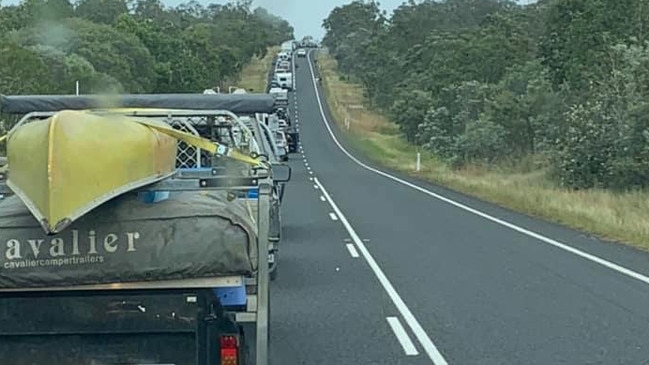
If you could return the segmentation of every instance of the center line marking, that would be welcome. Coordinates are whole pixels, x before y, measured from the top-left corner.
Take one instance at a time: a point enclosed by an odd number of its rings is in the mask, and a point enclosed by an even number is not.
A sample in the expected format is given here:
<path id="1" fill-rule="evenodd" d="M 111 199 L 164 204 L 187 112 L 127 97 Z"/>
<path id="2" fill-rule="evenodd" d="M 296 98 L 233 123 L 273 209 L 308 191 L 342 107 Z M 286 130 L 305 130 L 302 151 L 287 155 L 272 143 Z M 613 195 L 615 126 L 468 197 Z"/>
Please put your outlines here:
<path id="1" fill-rule="evenodd" d="M 350 254 L 353 258 L 358 258 L 359 256 L 359 255 L 354 245 L 350 243 L 349 242 L 346 246 Z"/>
<path id="2" fill-rule="evenodd" d="M 403 300 L 369 251 L 354 229 L 333 200 L 324 187 L 317 178 L 314 178 L 315 186 L 319 186 L 322 193 L 326 198 L 332 208 L 337 215 L 368 264 L 371 269 L 399 312 L 413 332 L 415 336 L 422 346 L 431 360 L 436 365 L 449 365 L 409 308 Z"/>
<path id="3" fill-rule="evenodd" d="M 399 341 L 403 348 L 406 355 L 410 356 L 414 356 L 419 354 L 416 348 L 397 317 L 386 317 L 387 320 L 395 335 Z"/>
<path id="4" fill-rule="evenodd" d="M 330 218 L 334 221 L 337 221 L 338 219 L 338 218 L 335 213 L 331 212 L 329 214 Z"/>

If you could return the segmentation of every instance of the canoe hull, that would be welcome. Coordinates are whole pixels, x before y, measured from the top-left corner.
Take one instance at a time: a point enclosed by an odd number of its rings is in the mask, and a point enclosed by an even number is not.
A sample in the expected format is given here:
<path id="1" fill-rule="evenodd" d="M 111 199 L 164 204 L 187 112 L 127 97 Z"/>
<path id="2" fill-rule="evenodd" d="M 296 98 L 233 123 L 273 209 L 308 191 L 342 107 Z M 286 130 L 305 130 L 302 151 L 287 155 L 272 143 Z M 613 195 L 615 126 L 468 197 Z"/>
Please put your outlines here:
<path id="1" fill-rule="evenodd" d="M 106 201 L 131 190 L 165 178 L 175 171 L 177 140 L 128 118 L 116 116 L 105 117 L 77 111 L 62 111 L 47 119 L 28 123 L 14 130 L 7 140 L 7 158 L 10 171 L 7 184 L 23 201 L 48 233 L 58 233 L 75 220 Z"/>

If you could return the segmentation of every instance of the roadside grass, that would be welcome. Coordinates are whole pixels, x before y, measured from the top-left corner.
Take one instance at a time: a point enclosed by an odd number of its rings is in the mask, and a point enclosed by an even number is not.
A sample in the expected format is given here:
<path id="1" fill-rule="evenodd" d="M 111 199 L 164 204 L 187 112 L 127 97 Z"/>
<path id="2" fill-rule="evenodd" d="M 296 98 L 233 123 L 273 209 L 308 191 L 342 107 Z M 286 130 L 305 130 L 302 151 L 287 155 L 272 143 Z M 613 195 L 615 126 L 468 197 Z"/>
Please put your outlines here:
<path id="1" fill-rule="evenodd" d="M 399 134 L 398 127 L 379 112 L 369 107 L 361 86 L 344 80 L 337 71 L 337 61 L 321 50 L 318 54 L 318 67 L 322 76 L 328 105 L 339 127 L 348 137 L 350 143 L 378 165 L 432 182 L 529 215 L 552 221 L 590 233 L 602 238 L 628 244 L 644 250 L 649 250 L 649 192 L 616 193 L 604 190 L 572 191 L 560 188 L 548 178 L 545 171 L 534 167 L 532 161 L 523 161 L 497 168 L 487 168 L 479 166 L 470 166 L 456 171 L 429 153 L 421 150 L 421 168 L 419 172 L 415 172 L 417 147 L 407 142 Z"/>
<path id="2" fill-rule="evenodd" d="M 265 57 L 263 58 L 254 57 L 249 64 L 245 65 L 241 72 L 240 79 L 235 85 L 241 88 L 245 88 L 248 92 L 252 89 L 253 93 L 266 93 L 267 77 L 269 73 L 273 56 L 278 53 L 280 48 L 279 46 L 269 48 Z"/>

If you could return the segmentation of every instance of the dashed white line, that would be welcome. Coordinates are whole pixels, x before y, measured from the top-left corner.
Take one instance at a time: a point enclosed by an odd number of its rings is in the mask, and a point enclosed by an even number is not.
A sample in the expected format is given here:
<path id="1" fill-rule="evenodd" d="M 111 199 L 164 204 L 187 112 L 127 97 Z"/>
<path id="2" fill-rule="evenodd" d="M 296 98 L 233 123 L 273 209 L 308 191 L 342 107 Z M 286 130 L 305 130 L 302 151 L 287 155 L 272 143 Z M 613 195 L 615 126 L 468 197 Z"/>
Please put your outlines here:
<path id="1" fill-rule="evenodd" d="M 317 184 L 317 178 L 314 178 L 314 180 L 316 183 L 315 185 L 314 183 L 314 187 L 317 191 L 319 188 L 319 186 Z"/>
<path id="2" fill-rule="evenodd" d="M 320 198 L 321 201 L 325 202 L 326 200 L 326 198 L 325 197 L 321 195 Z M 311 179 L 312 181 L 312 178 Z"/>
<path id="3" fill-rule="evenodd" d="M 338 218 L 335 213 L 331 212 L 330 211 L 329 215 L 331 219 L 331 220 L 336 221 L 338 220 Z"/>
<path id="4" fill-rule="evenodd" d="M 347 231 L 373 272 L 401 315 L 412 330 L 416 337 L 423 347 L 429 357 L 435 365 L 449 365 L 418 321 L 398 293 L 362 241 L 354 229 L 333 200 L 324 187 L 316 177 L 313 181 L 319 186 L 322 193 L 325 197 Z"/>
<path id="5" fill-rule="evenodd" d="M 349 243 L 345 245 L 346 246 L 350 254 L 353 258 L 358 258 L 359 256 L 358 252 L 353 244 Z"/>
<path id="6" fill-rule="evenodd" d="M 309 174 L 313 175 L 313 171 L 308 171 Z"/>
<path id="7" fill-rule="evenodd" d="M 365 164 L 356 158 L 343 147 L 336 137 L 325 114 L 323 104 L 314 78 L 313 85 L 322 120 L 329 133 L 330 136 L 339 149 L 349 158 L 358 165 L 365 169 L 387 178 L 396 182 L 414 189 L 439 200 L 445 202 L 458 208 L 481 217 L 492 222 L 510 229 L 580 257 L 608 268 L 621 274 L 637 280 L 649 285 L 649 277 L 637 272 L 597 256 L 575 248 L 569 245 L 493 216 L 433 192 L 380 170 Z M 313 77 L 314 73 L 309 53 L 307 56 L 310 72 Z"/>
<path id="8" fill-rule="evenodd" d="M 406 355 L 410 356 L 414 356 L 419 354 L 419 353 L 402 325 L 397 317 L 386 317 L 387 320 L 395 335 L 403 348 Z"/>

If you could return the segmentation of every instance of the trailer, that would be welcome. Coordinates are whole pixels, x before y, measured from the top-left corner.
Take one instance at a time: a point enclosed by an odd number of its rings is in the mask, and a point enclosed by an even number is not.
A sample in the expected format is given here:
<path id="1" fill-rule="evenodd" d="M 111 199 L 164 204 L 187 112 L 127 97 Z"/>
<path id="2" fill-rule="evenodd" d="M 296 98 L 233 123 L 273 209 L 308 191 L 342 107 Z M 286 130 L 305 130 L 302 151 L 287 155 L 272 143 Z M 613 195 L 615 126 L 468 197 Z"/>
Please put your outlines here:
<path id="1" fill-rule="evenodd" d="M 109 97 L 84 95 L 80 96 L 60 95 L 28 96 L 1 96 L 0 101 L 0 111 L 12 114 L 20 114 L 38 110 L 41 117 L 48 116 L 53 112 L 63 109 L 83 110 L 91 109 L 98 113 L 104 111 L 114 113 L 117 106 L 121 114 L 155 119 L 166 122 L 177 129 L 252 153 L 268 155 L 272 152 L 263 146 L 261 130 L 257 124 L 245 124 L 240 116 L 256 116 L 260 114 L 272 115 L 277 109 L 277 100 L 268 94 L 246 94 L 125 94 Z M 219 171 L 238 172 L 244 175 L 249 173 L 250 169 L 237 163 L 233 164 L 225 160 L 180 141 L 178 151 L 177 168 L 184 170 L 209 170 L 213 167 L 219 167 Z M 271 163 L 278 179 L 274 179 L 271 200 L 269 237 L 272 242 L 269 255 L 273 277 L 277 266 L 277 245 L 281 237 L 280 198 L 286 185 L 281 179 L 290 179 L 291 172 L 290 167 L 273 160 Z M 244 140 L 235 142 L 235 137 Z M 238 131 L 239 136 L 233 135 Z M 112 107 L 106 109 L 107 104 Z"/>
<path id="2" fill-rule="evenodd" d="M 54 235 L 46 235 L 24 204 L 4 183 L 11 172 L 10 160 L 8 170 L 0 174 L 0 244 L 4 251 L 0 258 L 0 358 L 7 364 L 54 364 L 59 365 L 142 364 L 211 365 L 217 364 L 264 365 L 269 363 L 269 216 L 274 184 L 282 178 L 272 167 L 252 169 L 250 174 L 239 173 L 223 167 L 180 169 L 170 178 L 115 198 L 79 219 L 64 231 Z M 55 97 L 46 105 L 27 98 L 31 106 L 3 98 L 2 110 L 16 113 L 34 106 L 56 109 L 63 103 L 70 107 L 79 99 L 68 99 L 66 103 Z M 27 114 L 22 122 L 41 119 L 49 115 L 47 111 Z M 184 112 L 167 110 L 168 120 L 171 125 Z M 257 196 L 254 200 L 256 214 L 250 214 L 251 195 Z"/>

